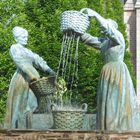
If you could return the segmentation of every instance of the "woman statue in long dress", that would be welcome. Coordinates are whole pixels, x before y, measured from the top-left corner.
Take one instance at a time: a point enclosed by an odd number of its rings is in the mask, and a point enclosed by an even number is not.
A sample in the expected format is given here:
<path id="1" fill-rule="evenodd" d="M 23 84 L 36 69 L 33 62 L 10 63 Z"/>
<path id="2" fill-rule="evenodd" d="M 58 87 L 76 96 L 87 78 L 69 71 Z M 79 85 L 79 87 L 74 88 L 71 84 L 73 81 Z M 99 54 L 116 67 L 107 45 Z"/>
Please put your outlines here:
<path id="1" fill-rule="evenodd" d="M 102 32 L 105 34 L 105 38 L 102 38 L 94 37 L 89 34 L 85 33 L 81 38 L 84 43 L 95 48 L 100 50 L 103 56 L 105 63 L 101 71 L 99 84 L 97 96 L 97 128 L 98 130 L 119 131 L 136 130 L 140 130 L 140 121 L 137 104 L 136 100 L 136 96 L 132 81 L 130 75 L 130 74 L 126 65 L 123 61 L 124 60 L 125 44 L 124 38 L 120 31 L 118 31 L 118 26 L 116 22 L 110 19 L 106 19 L 104 18 L 96 12 L 95 11 L 88 8 L 85 8 L 80 11 L 87 13 L 89 17 L 95 17 L 95 18 L 100 25 L 101 27 Z"/>
<path id="2" fill-rule="evenodd" d="M 30 81 L 38 79 L 40 77 L 38 72 L 37 71 L 34 66 L 35 66 L 47 73 L 54 75 L 55 73 L 40 56 L 34 53 L 30 50 L 24 47 L 27 43 L 28 38 L 28 34 L 27 30 L 17 26 L 13 28 L 13 34 L 15 39 L 17 43 L 12 45 L 10 49 L 10 55 L 15 64 L 17 68 L 16 72 L 15 73 L 12 78 L 9 89 L 7 103 L 6 114 L 4 126 L 6 128 L 26 128 L 25 120 L 27 113 L 32 112 L 30 113 L 34 112 L 37 107 L 37 100 L 35 96 L 29 87 L 29 83 Z"/>

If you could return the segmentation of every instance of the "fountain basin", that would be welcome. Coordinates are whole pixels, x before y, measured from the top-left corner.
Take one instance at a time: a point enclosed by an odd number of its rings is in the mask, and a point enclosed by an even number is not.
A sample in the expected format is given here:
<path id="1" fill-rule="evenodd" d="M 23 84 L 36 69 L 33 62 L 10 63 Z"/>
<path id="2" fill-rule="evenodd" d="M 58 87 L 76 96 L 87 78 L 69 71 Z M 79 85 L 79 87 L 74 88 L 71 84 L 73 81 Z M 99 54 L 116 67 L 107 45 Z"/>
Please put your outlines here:
<path id="1" fill-rule="evenodd" d="M 79 34 L 84 34 L 89 26 L 89 19 L 88 15 L 78 11 L 69 10 L 71 11 L 66 11 L 62 13 L 61 18 L 61 27 L 60 27 L 62 32 L 67 32 L 71 31 L 75 32 Z"/>
<path id="2" fill-rule="evenodd" d="M 84 118 L 86 114 L 85 114 L 87 110 L 87 104 L 83 104 L 80 109 L 76 109 L 68 108 L 70 109 L 63 107 L 63 109 L 59 109 L 55 107 L 57 106 L 53 106 L 52 108 L 52 112 L 54 121 L 54 127 L 55 129 L 70 130 L 78 130 L 82 129 L 84 120 Z"/>

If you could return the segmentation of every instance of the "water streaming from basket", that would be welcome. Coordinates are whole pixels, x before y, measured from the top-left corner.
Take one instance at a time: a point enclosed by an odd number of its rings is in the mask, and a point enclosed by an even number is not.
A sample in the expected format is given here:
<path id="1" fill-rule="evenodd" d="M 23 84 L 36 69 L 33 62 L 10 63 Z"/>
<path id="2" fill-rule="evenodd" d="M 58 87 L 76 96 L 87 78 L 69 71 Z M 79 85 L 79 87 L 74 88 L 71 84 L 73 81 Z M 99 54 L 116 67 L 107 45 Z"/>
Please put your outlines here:
<path id="1" fill-rule="evenodd" d="M 78 93 L 78 87 L 77 89 L 78 83 L 78 47 L 80 36 L 77 36 L 76 33 L 75 33 L 71 31 L 72 32 L 67 32 L 63 35 L 63 39 L 61 47 L 61 52 L 60 56 L 59 67 L 57 73 L 57 77 L 60 76 L 66 81 L 68 90 L 69 90 L 69 95 L 67 92 L 66 98 L 69 98 L 70 103 L 71 105 L 71 97 L 73 93 L 73 90 Z"/>
<path id="2" fill-rule="evenodd" d="M 67 89 L 65 100 L 67 100 L 67 103 L 65 104 L 71 105 L 72 95 L 74 95 L 74 98 L 77 98 L 78 90 L 78 56 L 79 44 L 80 36 L 85 33 L 89 25 L 89 17 L 85 14 L 79 11 L 75 11 L 71 10 L 72 11 L 66 11 L 62 13 L 61 18 L 61 26 L 60 28 L 64 35 L 63 34 L 63 39 L 61 47 L 61 51 L 59 65 L 57 73 L 57 78 L 59 77 L 63 78 L 66 82 Z M 63 102 L 62 99 L 61 102 Z M 76 99 L 75 100 L 76 102 Z"/>
<path id="3" fill-rule="evenodd" d="M 57 129 L 69 129 L 67 130 L 81 129 L 83 124 L 84 117 L 87 110 L 87 106 L 85 103 L 84 108 L 77 105 L 77 98 L 76 100 L 78 93 L 78 79 L 79 81 L 78 74 L 78 56 L 79 44 L 80 36 L 85 33 L 86 30 L 89 24 L 89 20 L 88 16 L 80 12 L 76 11 L 66 11 L 62 13 L 61 20 L 61 30 L 63 33 L 63 39 L 61 47 L 61 51 L 59 64 L 56 78 L 58 82 L 60 77 L 64 79 L 66 83 L 65 85 L 67 89 L 67 91 L 63 90 L 61 90 L 66 92 L 58 92 L 59 97 L 62 97 L 58 100 L 60 100 L 60 105 L 58 101 L 53 108 L 53 105 L 51 106 L 54 119 L 54 127 Z M 74 106 L 72 100 L 74 96 Z M 61 98 L 63 97 L 63 94 L 65 98 Z M 64 89 L 66 88 L 61 88 Z"/>

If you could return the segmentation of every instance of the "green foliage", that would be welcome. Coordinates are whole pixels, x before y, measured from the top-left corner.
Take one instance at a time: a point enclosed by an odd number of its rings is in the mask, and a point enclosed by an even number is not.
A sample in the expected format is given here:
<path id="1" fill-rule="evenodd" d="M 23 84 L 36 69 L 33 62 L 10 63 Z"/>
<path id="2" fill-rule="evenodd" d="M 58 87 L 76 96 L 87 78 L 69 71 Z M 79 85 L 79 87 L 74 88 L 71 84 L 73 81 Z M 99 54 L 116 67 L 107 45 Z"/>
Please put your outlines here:
<path id="1" fill-rule="evenodd" d="M 8 52 L 10 47 L 14 42 L 11 31 L 14 26 L 21 26 L 29 31 L 29 42 L 27 46 L 29 48 L 33 51 L 37 53 L 45 59 L 50 67 L 56 71 L 58 66 L 60 54 L 61 44 L 63 34 L 60 31 L 60 19 L 61 13 L 67 10 L 79 10 L 82 8 L 88 7 L 94 9 L 105 17 L 114 19 L 118 22 L 120 30 L 126 38 L 125 29 L 122 16 L 123 12 L 123 8 L 121 5 L 120 1 L 116 0 L 78 0 L 80 1 L 72 0 L 21 0 L 17 1 L 13 0 L 2 0 L 0 3 L 0 49 L 0 95 L 0 121 L 2 121 L 4 117 L 8 87 L 13 74 L 16 68 L 11 59 Z M 89 112 L 92 112 L 96 110 L 96 97 L 98 82 L 100 71 L 103 65 L 103 61 L 101 57 L 99 52 L 93 49 L 82 44 L 80 44 L 79 59 L 79 92 L 77 100 L 82 103 L 84 102 L 88 103 L 89 108 Z M 97 36 L 101 36 L 100 29 L 96 21 L 92 19 L 89 31 L 92 35 Z M 128 64 L 130 64 L 130 55 L 127 55 L 125 59 Z M 131 73 L 133 73 L 132 67 L 130 66 Z"/>

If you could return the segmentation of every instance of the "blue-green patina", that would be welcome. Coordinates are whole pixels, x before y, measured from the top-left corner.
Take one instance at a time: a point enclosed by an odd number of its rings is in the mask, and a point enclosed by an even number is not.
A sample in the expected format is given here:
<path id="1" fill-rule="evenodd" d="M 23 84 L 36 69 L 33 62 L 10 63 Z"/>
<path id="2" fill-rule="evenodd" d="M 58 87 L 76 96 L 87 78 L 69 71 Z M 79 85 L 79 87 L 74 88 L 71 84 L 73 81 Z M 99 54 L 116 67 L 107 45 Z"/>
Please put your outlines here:
<path id="1" fill-rule="evenodd" d="M 12 45 L 10 49 L 10 55 L 12 59 L 17 67 L 17 69 L 11 81 L 9 89 L 7 102 L 6 115 L 4 127 L 7 128 L 26 128 L 26 114 L 34 112 L 37 107 L 37 100 L 31 89 L 29 87 L 29 83 L 30 81 L 38 79 L 40 77 L 38 72 L 37 71 L 34 66 L 38 67 L 39 68 L 45 72 L 47 72 L 51 74 L 55 74 L 54 73 L 44 60 L 38 55 L 34 53 L 30 50 L 24 47 L 27 44 L 28 32 L 24 29 L 20 27 L 16 27 L 13 29 L 13 33 L 17 44 Z"/>
<path id="2" fill-rule="evenodd" d="M 105 34 L 105 38 L 100 38 L 91 36 L 91 35 L 86 33 L 82 35 L 82 39 L 86 44 L 91 46 L 100 50 L 103 57 L 105 61 L 105 65 L 103 67 L 101 71 L 99 84 L 97 96 L 98 97 L 97 112 L 97 129 L 100 130 L 105 130 L 118 131 L 127 130 L 125 131 L 132 130 L 140 130 L 140 119 L 136 100 L 136 96 L 132 81 L 127 67 L 125 63 L 123 62 L 125 49 L 125 43 L 124 38 L 120 31 L 118 31 L 118 27 L 116 22 L 110 19 L 105 19 L 96 12 L 90 9 L 86 8 L 85 8 L 81 11 L 86 11 L 89 16 L 91 17 L 95 17 L 95 18 L 99 23 L 101 27 L 102 32 Z"/>

